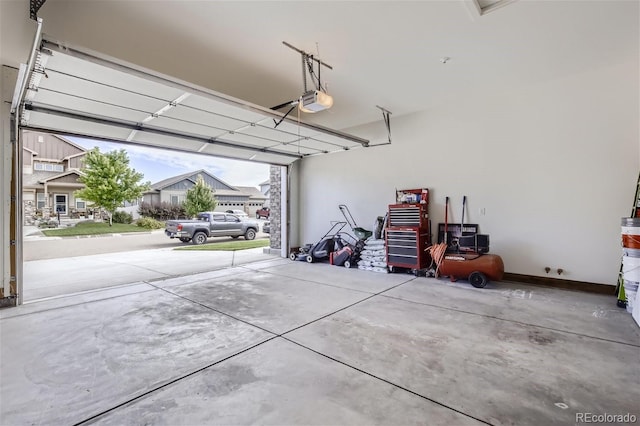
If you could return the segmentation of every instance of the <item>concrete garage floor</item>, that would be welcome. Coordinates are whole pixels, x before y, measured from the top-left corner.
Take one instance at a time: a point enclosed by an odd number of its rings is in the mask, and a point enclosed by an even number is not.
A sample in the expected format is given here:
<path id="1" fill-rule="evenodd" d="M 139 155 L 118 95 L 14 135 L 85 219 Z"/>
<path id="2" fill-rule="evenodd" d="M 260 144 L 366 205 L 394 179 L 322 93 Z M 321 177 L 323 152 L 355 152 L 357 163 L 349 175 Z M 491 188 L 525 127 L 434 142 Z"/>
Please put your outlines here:
<path id="1" fill-rule="evenodd" d="M 486 289 L 476 289 L 463 281 L 456 283 L 401 274 L 384 274 L 278 259 L 177 278 L 146 282 L 58 298 L 0 311 L 1 343 L 0 425 L 48 424 L 348 424 L 508 424 L 547 425 L 576 423 L 576 413 L 630 414 L 640 417 L 640 332 L 630 315 L 615 306 L 615 297 L 507 283 L 490 283 Z"/>

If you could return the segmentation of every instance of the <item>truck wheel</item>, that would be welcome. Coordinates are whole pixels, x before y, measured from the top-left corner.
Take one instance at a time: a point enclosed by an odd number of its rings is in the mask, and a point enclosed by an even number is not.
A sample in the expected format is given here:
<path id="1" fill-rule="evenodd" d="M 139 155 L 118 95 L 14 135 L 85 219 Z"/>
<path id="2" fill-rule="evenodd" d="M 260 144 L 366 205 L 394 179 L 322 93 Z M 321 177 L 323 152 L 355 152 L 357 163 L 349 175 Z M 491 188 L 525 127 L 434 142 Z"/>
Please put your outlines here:
<path id="1" fill-rule="evenodd" d="M 240 237 L 236 235 L 237 236 L 231 236 L 232 239 L 236 239 Z"/>
<path id="2" fill-rule="evenodd" d="M 256 214 L 256 219 L 260 219 L 262 217 L 258 214 Z"/>
<path id="3" fill-rule="evenodd" d="M 196 245 L 200 245 L 204 244 L 207 240 L 207 236 L 206 233 L 202 232 L 196 232 L 193 236 L 192 240 L 192 244 Z"/>
<path id="4" fill-rule="evenodd" d="M 247 229 L 247 230 L 244 236 L 245 240 L 251 240 L 255 239 L 256 235 L 256 231 L 253 229 Z"/>
<path id="5" fill-rule="evenodd" d="M 484 288 L 488 282 L 487 277 L 482 273 L 478 271 L 475 271 L 470 274 L 468 280 L 469 278 L 469 281 L 474 287 L 479 288 Z"/>
<path id="6" fill-rule="evenodd" d="M 182 237 L 180 237 L 179 240 L 183 243 L 188 243 L 190 240 L 190 238 Z"/>

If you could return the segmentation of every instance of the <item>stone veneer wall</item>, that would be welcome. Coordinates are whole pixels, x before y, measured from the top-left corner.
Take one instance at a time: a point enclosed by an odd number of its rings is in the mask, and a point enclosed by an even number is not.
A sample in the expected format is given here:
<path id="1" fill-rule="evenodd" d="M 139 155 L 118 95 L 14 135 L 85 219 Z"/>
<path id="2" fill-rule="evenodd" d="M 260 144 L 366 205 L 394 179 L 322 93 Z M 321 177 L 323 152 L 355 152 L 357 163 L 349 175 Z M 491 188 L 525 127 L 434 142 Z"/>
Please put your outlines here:
<path id="1" fill-rule="evenodd" d="M 271 212 L 270 217 L 270 248 L 275 249 L 281 249 L 281 179 L 281 166 L 270 166 L 270 208 Z"/>

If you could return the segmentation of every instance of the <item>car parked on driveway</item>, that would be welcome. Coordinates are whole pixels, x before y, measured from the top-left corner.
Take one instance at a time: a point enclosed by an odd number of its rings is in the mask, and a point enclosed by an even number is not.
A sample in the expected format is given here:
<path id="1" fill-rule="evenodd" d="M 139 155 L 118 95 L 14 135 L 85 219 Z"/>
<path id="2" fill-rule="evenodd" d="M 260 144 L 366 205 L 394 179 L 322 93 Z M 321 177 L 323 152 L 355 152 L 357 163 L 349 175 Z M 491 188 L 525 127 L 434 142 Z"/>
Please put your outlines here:
<path id="1" fill-rule="evenodd" d="M 171 238 L 177 238 L 184 243 L 191 242 L 195 245 L 204 244 L 209 237 L 224 236 L 229 236 L 235 238 L 242 236 L 247 240 L 254 240 L 259 230 L 259 224 L 256 220 L 248 219 L 243 220 L 234 214 L 219 212 L 203 212 L 198 214 L 197 220 L 170 220 L 166 222 L 165 234 Z"/>
<path id="2" fill-rule="evenodd" d="M 237 216 L 242 219 L 244 219 L 248 218 L 248 214 L 242 210 L 236 209 L 232 209 L 234 210 L 227 210 L 224 212 L 231 214 L 233 214 Z"/>
<path id="3" fill-rule="evenodd" d="M 268 207 L 262 207 L 262 208 L 256 211 L 256 218 L 258 219 L 263 218 L 268 219 L 270 215 L 270 208 Z"/>

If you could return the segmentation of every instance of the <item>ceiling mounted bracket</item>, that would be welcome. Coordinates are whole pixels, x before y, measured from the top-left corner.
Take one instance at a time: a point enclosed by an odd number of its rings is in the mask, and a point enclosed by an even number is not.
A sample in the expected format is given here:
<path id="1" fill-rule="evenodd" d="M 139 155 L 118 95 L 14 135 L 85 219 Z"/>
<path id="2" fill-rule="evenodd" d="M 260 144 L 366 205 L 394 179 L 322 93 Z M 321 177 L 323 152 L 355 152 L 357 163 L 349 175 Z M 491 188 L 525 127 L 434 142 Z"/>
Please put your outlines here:
<path id="1" fill-rule="evenodd" d="M 388 110 L 380 106 L 376 105 L 377 109 L 378 107 L 382 112 L 384 122 L 387 129 L 388 137 L 388 142 L 391 143 L 391 133 L 390 120 L 390 116 L 392 113 Z"/>

